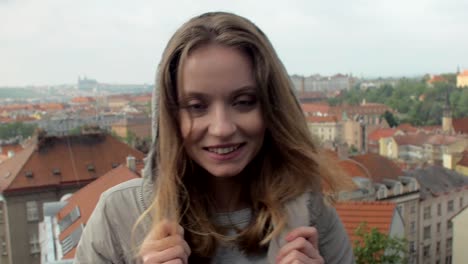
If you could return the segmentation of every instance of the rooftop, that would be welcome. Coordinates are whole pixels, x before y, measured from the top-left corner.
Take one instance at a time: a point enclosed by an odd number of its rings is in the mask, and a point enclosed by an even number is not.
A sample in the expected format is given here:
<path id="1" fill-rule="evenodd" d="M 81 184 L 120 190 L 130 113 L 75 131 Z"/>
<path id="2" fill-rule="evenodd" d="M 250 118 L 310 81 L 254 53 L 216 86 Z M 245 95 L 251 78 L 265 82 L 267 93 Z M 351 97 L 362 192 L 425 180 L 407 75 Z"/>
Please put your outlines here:
<path id="1" fill-rule="evenodd" d="M 349 158 L 360 164 L 367 170 L 370 175 L 372 180 L 380 183 L 385 179 L 398 180 L 398 177 L 403 175 L 403 171 L 398 167 L 398 165 L 391 160 L 387 158 L 377 154 L 373 153 L 366 153 L 368 154 L 358 155 Z M 362 176 L 368 177 L 367 174 Z"/>
<path id="2" fill-rule="evenodd" d="M 468 177 L 465 176 L 457 172 L 438 166 L 431 166 L 406 172 L 406 176 L 413 177 L 417 179 L 421 187 L 420 188 L 421 199 L 425 199 L 431 196 L 438 196 L 445 193 L 451 192 L 455 190 L 464 188 L 468 188 Z"/>
<path id="3" fill-rule="evenodd" d="M 59 222 L 76 208 L 78 208 L 80 217 L 60 233 L 59 238 L 61 240 L 72 234 L 74 230 L 82 225 L 86 225 L 86 224 L 98 201 L 102 193 L 108 189 L 120 183 L 140 177 L 125 166 L 121 165 L 120 166 L 108 172 L 96 180 L 81 189 L 72 195 L 67 201 L 67 205 L 62 208 L 57 215 L 57 221 Z M 76 247 L 63 256 L 64 259 L 70 259 L 74 257 L 76 249 Z"/>
<path id="4" fill-rule="evenodd" d="M 368 228 L 375 228 L 380 232 L 384 234 L 389 234 L 396 207 L 396 204 L 389 202 L 368 202 L 347 201 L 336 203 L 335 207 L 339 216 L 352 243 L 359 239 L 354 233 L 361 223 L 366 223 Z"/>
<path id="5" fill-rule="evenodd" d="M 0 164 L 0 191 L 4 193 L 34 190 L 40 188 L 87 184 L 120 164 L 126 163 L 126 158 L 130 155 L 136 157 L 137 163 L 142 163 L 144 154 L 119 141 L 115 138 L 107 134 L 86 134 L 88 135 L 68 136 L 61 137 L 41 136 L 30 145 L 13 157 Z"/>

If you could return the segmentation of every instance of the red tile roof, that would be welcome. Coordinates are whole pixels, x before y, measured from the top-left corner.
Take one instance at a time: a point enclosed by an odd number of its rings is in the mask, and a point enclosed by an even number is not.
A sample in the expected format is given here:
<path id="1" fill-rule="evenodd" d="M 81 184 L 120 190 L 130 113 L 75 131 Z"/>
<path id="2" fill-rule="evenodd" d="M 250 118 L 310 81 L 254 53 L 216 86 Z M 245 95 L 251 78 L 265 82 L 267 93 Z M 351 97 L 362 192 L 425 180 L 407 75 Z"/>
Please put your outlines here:
<path id="1" fill-rule="evenodd" d="M 7 155 L 9 151 L 13 151 L 16 154 L 20 152 L 20 151 L 24 149 L 22 145 L 18 144 L 10 144 L 6 145 L 0 145 L 0 155 Z"/>
<path id="2" fill-rule="evenodd" d="M 468 150 L 465 150 L 462 154 L 462 158 L 457 163 L 457 165 L 461 166 L 468 167 Z"/>
<path id="3" fill-rule="evenodd" d="M 44 104 L 39 104 L 39 108 L 46 111 L 55 110 L 62 110 L 66 107 L 63 104 L 59 103 L 46 103 Z"/>
<path id="4" fill-rule="evenodd" d="M 127 156 L 132 155 L 140 162 L 144 157 L 144 154 L 119 141 L 110 135 L 104 134 L 88 135 L 57 137 L 46 137 L 39 140 L 37 144 L 33 144 L 2 164 L 0 164 L 0 191 L 5 193 L 10 192 L 32 190 L 45 187 L 56 186 L 73 185 L 87 183 L 106 173 L 114 166 L 120 164 L 125 164 Z M 54 170 L 58 170 L 58 174 L 53 174 Z M 9 178 L 4 176 L 9 174 Z M 26 175 L 32 175 L 28 178 Z"/>
<path id="5" fill-rule="evenodd" d="M 426 134 L 422 133 L 417 133 L 419 134 L 411 134 L 401 135 L 395 136 L 393 137 L 395 141 L 399 146 L 408 145 L 421 146 L 425 143 L 426 143 L 428 139 L 430 136 Z"/>
<path id="6" fill-rule="evenodd" d="M 339 163 L 340 167 L 346 172 L 348 176 L 353 177 L 361 177 L 370 178 L 372 177 L 369 171 L 361 164 L 351 159 L 347 159 L 345 160 L 340 160 Z"/>
<path id="7" fill-rule="evenodd" d="M 338 120 L 336 116 L 307 116 L 306 118 L 307 122 L 314 123 L 334 123 L 338 122 Z"/>
<path id="8" fill-rule="evenodd" d="M 86 225 L 86 224 L 102 193 L 108 189 L 118 184 L 139 177 L 125 166 L 122 165 L 108 172 L 99 178 L 81 189 L 72 195 L 67 201 L 67 205 L 60 210 L 57 215 L 57 221 L 59 221 L 67 215 L 76 207 L 78 207 L 80 212 L 80 217 L 71 225 L 60 233 L 59 240 L 62 240 L 71 234 L 74 230 L 82 225 Z M 62 257 L 65 259 L 70 259 L 74 258 L 76 248 L 75 248 Z"/>
<path id="9" fill-rule="evenodd" d="M 464 134 L 468 134 L 468 117 L 465 117 L 461 118 L 453 119 L 452 124 L 455 131 L 455 132 Z"/>
<path id="10" fill-rule="evenodd" d="M 309 113 L 312 115 L 319 113 L 328 114 L 330 110 L 330 106 L 328 104 L 322 103 L 302 103 L 301 105 L 303 112 L 308 113 Z"/>
<path id="11" fill-rule="evenodd" d="M 397 131 L 397 129 L 393 128 L 378 128 L 369 134 L 368 137 L 369 141 L 378 141 L 382 138 L 392 137 Z"/>
<path id="12" fill-rule="evenodd" d="M 402 123 L 404 124 L 400 124 L 397 128 L 399 130 L 401 130 L 406 133 L 410 133 L 417 132 L 418 129 L 410 124 L 408 123 Z"/>
<path id="13" fill-rule="evenodd" d="M 33 152 L 34 152 L 35 148 L 34 144 L 31 144 L 22 151 L 18 153 L 13 157 L 4 161 L 4 162 L 0 164 L 0 193 L 7 189 L 9 185 L 13 182 L 23 167 L 28 161 Z"/>
<path id="14" fill-rule="evenodd" d="M 79 104 L 88 103 L 94 103 L 95 101 L 95 99 L 90 97 L 74 97 L 76 98 L 72 98 L 71 101 L 73 103 L 81 103 Z"/>
<path id="15" fill-rule="evenodd" d="M 418 127 L 427 132 L 432 132 L 441 131 L 442 129 L 442 127 L 440 126 L 435 125 L 433 126 L 424 126 Z"/>
<path id="16" fill-rule="evenodd" d="M 337 115 L 341 115 L 342 112 L 346 112 L 349 115 L 359 114 L 364 115 L 374 115 L 378 114 L 379 115 L 385 113 L 385 111 L 394 112 L 391 108 L 383 104 L 375 103 L 365 103 L 367 104 L 358 105 L 352 106 L 354 105 L 346 105 L 333 107 L 333 109 L 331 109 L 331 112 Z"/>
<path id="17" fill-rule="evenodd" d="M 449 145 L 457 142 L 463 140 L 462 138 L 455 136 L 446 135 L 442 134 L 435 134 L 437 135 L 432 135 L 427 139 L 426 143 L 433 145 Z"/>
<path id="18" fill-rule="evenodd" d="M 147 103 L 151 102 L 152 98 L 152 95 L 150 94 L 144 94 L 146 95 L 142 95 L 134 96 L 129 100 L 135 103 Z"/>
<path id="19" fill-rule="evenodd" d="M 381 182 L 385 179 L 390 179 L 397 180 L 398 176 L 402 176 L 403 173 L 399 166 L 391 160 L 387 158 L 377 154 L 371 153 L 366 154 L 354 156 L 350 158 L 357 162 L 367 169 L 371 176 L 374 182 Z"/>
<path id="20" fill-rule="evenodd" d="M 462 71 L 462 72 L 457 75 L 459 76 L 468 76 L 468 70 L 466 70 Z"/>
<path id="21" fill-rule="evenodd" d="M 379 232 L 389 235 L 391 225 L 396 208 L 396 204 L 389 202 L 353 202 L 347 201 L 345 202 L 339 202 L 335 204 L 335 207 L 339 216 L 352 243 L 358 240 L 358 236 L 355 235 L 355 231 L 361 223 L 367 223 L 367 227 L 371 229 L 376 227 Z"/>
<path id="22" fill-rule="evenodd" d="M 319 99 L 326 98 L 326 96 L 323 92 L 313 91 L 303 91 L 305 92 L 299 91 L 297 94 L 298 98 L 303 99 Z"/>
<path id="23" fill-rule="evenodd" d="M 447 81 L 443 76 L 439 75 L 433 75 L 428 81 L 428 83 L 432 84 L 438 82 L 445 82 Z"/>

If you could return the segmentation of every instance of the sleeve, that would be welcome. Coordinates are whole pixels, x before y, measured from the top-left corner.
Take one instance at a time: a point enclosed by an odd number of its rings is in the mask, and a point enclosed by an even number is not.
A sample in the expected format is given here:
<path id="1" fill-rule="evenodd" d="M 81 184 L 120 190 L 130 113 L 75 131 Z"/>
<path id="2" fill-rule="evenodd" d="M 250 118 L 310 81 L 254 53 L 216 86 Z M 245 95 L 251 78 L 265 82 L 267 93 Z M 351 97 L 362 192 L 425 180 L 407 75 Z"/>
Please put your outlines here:
<path id="1" fill-rule="evenodd" d="M 116 241 L 114 235 L 114 231 L 111 226 L 106 208 L 105 198 L 102 195 L 97 205 L 89 219 L 84 229 L 76 251 L 74 263 L 77 264 L 100 264 L 121 263 L 118 251 L 120 247 Z"/>
<path id="2" fill-rule="evenodd" d="M 352 247 L 349 238 L 339 217 L 335 209 L 331 206 L 323 204 L 322 211 L 317 220 L 319 236 L 319 251 L 327 264 L 355 263 Z"/>

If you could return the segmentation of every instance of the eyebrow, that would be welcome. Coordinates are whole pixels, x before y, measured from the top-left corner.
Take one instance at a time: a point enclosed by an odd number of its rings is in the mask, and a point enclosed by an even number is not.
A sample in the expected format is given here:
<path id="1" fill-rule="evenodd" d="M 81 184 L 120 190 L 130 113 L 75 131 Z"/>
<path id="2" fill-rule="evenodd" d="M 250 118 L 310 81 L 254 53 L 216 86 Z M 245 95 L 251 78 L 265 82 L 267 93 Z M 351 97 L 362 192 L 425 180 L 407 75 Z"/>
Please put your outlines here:
<path id="1" fill-rule="evenodd" d="M 257 90 L 257 87 L 253 85 L 245 85 L 233 91 L 230 96 L 233 97 L 237 96 L 242 93 L 254 91 L 256 94 Z M 199 97 L 204 98 L 205 96 L 206 98 L 208 94 L 206 93 L 194 91 L 190 91 L 186 93 L 182 93 L 182 98 Z"/>

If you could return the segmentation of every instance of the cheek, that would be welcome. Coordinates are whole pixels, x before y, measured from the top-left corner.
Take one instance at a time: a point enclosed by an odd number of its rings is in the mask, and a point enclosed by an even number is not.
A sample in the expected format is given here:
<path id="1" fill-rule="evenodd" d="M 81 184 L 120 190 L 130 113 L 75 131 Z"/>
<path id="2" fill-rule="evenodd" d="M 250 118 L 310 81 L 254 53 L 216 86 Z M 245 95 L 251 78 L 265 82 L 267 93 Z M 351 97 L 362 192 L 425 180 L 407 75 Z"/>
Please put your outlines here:
<path id="1" fill-rule="evenodd" d="M 192 130 L 192 121 L 188 114 L 180 113 L 179 115 L 180 129 L 181 135 L 184 140 L 186 140 L 189 135 L 191 130 Z"/>

